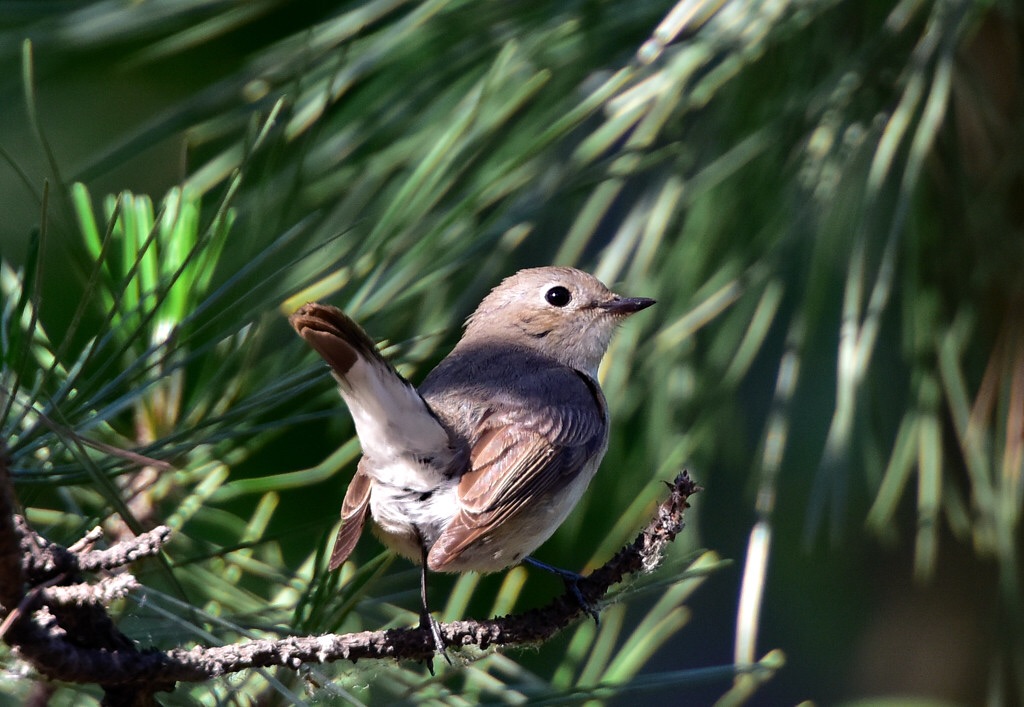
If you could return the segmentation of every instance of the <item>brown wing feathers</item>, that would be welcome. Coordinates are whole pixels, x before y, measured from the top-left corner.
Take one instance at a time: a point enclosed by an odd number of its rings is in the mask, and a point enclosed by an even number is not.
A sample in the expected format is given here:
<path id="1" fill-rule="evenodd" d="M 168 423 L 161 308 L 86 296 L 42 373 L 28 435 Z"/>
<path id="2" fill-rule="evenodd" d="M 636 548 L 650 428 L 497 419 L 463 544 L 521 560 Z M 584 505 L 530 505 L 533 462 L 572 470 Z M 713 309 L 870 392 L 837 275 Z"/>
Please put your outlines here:
<path id="1" fill-rule="evenodd" d="M 347 559 L 354 549 L 360 537 L 369 509 L 369 502 L 372 483 L 372 479 L 359 468 L 348 487 L 344 499 L 341 512 L 342 524 L 336 537 L 329 564 L 329 568 L 332 572 Z"/>
<path id="2" fill-rule="evenodd" d="M 458 491 L 461 509 L 430 549 L 429 562 L 431 569 L 440 570 L 457 559 L 469 547 L 517 514 L 527 503 L 540 501 L 543 496 L 569 484 L 584 467 L 582 461 L 591 456 L 604 441 L 603 435 L 595 433 L 595 426 L 604 426 L 603 410 L 597 410 L 581 419 L 564 418 L 548 408 L 542 416 L 551 424 L 532 429 L 528 420 L 492 415 L 485 416 L 470 456 L 472 468 L 460 480 Z"/>

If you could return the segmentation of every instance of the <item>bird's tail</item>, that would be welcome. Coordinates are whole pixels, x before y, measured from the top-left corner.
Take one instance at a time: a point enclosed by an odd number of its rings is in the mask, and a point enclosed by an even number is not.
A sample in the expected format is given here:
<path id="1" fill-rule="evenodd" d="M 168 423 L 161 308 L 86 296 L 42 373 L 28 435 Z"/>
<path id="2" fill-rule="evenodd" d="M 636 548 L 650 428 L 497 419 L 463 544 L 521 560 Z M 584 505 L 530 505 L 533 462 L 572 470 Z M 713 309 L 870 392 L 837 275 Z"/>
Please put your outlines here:
<path id="1" fill-rule="evenodd" d="M 351 412 L 364 455 L 374 461 L 373 468 L 383 474 L 392 473 L 409 477 L 380 480 L 409 488 L 429 490 L 437 486 L 439 473 L 446 465 L 446 457 L 453 453 L 448 433 L 416 390 L 382 356 L 374 343 L 361 327 L 336 307 L 310 302 L 297 310 L 288 320 L 294 329 L 329 364 L 342 396 Z"/>

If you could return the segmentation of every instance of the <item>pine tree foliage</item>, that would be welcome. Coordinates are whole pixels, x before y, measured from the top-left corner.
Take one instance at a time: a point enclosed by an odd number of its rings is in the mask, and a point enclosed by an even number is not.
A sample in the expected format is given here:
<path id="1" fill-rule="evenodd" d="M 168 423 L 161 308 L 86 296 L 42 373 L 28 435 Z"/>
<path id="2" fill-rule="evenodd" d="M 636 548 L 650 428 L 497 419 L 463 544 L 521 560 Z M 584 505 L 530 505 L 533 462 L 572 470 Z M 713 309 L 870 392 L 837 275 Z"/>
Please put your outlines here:
<path id="1" fill-rule="evenodd" d="M 1024 481 L 1024 357 L 1021 208 L 1024 110 L 1021 10 L 1011 3 L 960 0 L 842 3 L 832 0 L 514 3 L 385 0 L 304 4 L 191 0 L 173 3 L 41 3 L 0 9 L 0 100 L 34 146 L 0 140 L 5 200 L 32 201 L 39 229 L 0 232 L 0 249 L 25 255 L 0 260 L 0 422 L 28 520 L 54 540 L 69 540 L 95 524 L 125 534 L 166 522 L 177 536 L 122 609 L 122 629 L 146 645 L 213 644 L 248 637 L 358 630 L 416 623 L 416 571 L 367 540 L 339 574 L 325 574 L 324 552 L 359 446 L 327 376 L 285 326 L 285 315 L 307 300 L 331 300 L 364 324 L 406 376 L 417 381 L 456 341 L 462 319 L 497 280 L 522 266 L 553 263 L 582 266 L 623 292 L 657 298 L 656 316 L 630 322 L 617 336 L 601 374 L 614 419 L 605 465 L 579 508 L 542 551 L 542 558 L 578 569 L 595 566 L 635 533 L 666 480 L 685 465 L 708 490 L 691 517 L 690 545 L 604 610 L 601 624 L 582 623 L 535 653 L 491 653 L 430 678 L 418 665 L 363 665 L 248 674 L 236 680 L 178 689 L 173 699 L 225 702 L 576 702 L 628 694 L 674 695 L 710 680 L 725 704 L 747 700 L 781 666 L 781 655 L 758 647 L 768 573 L 784 586 L 789 555 L 850 542 L 912 547 L 913 573 L 927 586 L 954 546 L 995 567 L 1001 633 L 983 658 L 984 684 L 995 704 L 1024 694 L 1019 543 Z M 498 577 L 437 578 L 442 619 L 492 615 L 542 601 L 553 585 L 518 568 Z M 740 599 L 733 660 L 681 661 L 701 583 Z M 87 127 L 61 84 L 79 82 L 144 106 L 107 104 L 102 94 L 78 101 L 141 116 L 73 163 L 63 158 L 60 141 Z M 158 194 L 110 188 L 111 179 L 155 153 L 181 156 Z M 712 552 L 726 526 L 753 532 L 731 581 Z M 20 699 L 36 689 L 30 680 L 3 680 Z M 56 703 L 76 703 L 84 693 L 62 686 Z"/>

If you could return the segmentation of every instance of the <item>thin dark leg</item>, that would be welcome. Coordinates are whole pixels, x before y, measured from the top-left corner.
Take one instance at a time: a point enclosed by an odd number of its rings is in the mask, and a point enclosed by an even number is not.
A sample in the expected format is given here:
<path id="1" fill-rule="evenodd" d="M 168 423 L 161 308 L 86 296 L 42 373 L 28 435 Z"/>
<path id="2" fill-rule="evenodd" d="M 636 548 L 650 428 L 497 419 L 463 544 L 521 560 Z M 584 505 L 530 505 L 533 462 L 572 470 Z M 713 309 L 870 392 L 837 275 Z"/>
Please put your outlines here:
<path id="1" fill-rule="evenodd" d="M 421 542 L 421 603 L 420 628 L 429 630 L 436 650 L 451 666 L 452 662 L 445 650 L 445 646 L 439 623 L 430 615 L 427 592 L 427 547 Z M 426 663 L 429 673 L 434 676 L 432 659 L 427 659 Z"/>
<path id="2" fill-rule="evenodd" d="M 593 618 L 596 624 L 599 624 L 599 617 L 597 609 L 589 602 L 585 599 L 578 585 L 579 581 L 584 578 L 580 574 L 567 570 L 561 569 L 540 561 L 530 556 L 526 556 L 522 561 L 523 564 L 527 564 L 538 568 L 556 575 L 560 577 L 579 604 L 581 608 Z"/>

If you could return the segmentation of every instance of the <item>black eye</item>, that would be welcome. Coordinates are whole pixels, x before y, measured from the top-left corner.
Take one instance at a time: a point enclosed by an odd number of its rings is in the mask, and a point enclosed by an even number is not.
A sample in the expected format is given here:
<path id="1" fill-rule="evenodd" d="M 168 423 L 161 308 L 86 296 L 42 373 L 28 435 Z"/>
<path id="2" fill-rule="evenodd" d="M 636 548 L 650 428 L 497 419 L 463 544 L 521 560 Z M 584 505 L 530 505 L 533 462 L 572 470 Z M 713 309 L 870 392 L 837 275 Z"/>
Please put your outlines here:
<path id="1" fill-rule="evenodd" d="M 545 295 L 546 301 L 550 304 L 557 307 L 564 307 L 571 301 L 571 294 L 568 289 L 562 286 L 555 286 L 548 290 Z"/>

